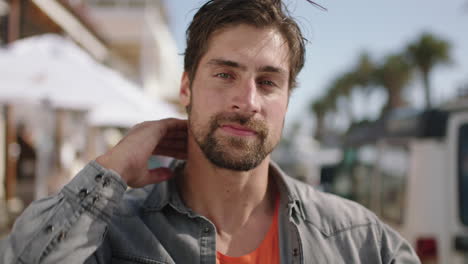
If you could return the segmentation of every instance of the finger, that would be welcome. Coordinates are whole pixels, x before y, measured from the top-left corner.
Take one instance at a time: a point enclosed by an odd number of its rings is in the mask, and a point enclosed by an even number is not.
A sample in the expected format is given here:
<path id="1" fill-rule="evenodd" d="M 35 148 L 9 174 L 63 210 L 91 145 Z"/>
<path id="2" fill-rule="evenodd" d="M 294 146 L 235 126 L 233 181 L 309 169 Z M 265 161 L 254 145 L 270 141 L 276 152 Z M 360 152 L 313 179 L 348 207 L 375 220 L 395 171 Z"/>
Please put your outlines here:
<path id="1" fill-rule="evenodd" d="M 178 136 L 184 136 L 183 133 L 187 131 L 187 121 L 185 120 L 176 119 L 170 118 L 172 119 L 166 119 L 155 121 L 147 121 L 143 122 L 140 126 L 140 131 L 144 131 L 145 135 L 148 137 L 154 137 L 160 139 L 171 134 L 181 134 Z"/>
<path id="2" fill-rule="evenodd" d="M 170 131 L 186 131 L 187 129 L 187 120 L 175 119 L 176 118 L 172 118 L 168 119 L 164 119 L 156 122 L 161 122 L 165 128 L 166 133 Z"/>
<path id="3" fill-rule="evenodd" d="M 158 149 L 167 149 L 182 150 L 186 150 L 188 145 L 188 144 L 187 140 L 183 139 L 178 139 L 176 140 L 164 140 L 159 142 L 155 148 L 155 150 Z"/>
<path id="4" fill-rule="evenodd" d="M 163 122 L 167 124 L 169 129 L 178 128 L 186 128 L 187 126 L 187 120 L 185 119 L 170 118 L 161 120 Z"/>
<path id="5" fill-rule="evenodd" d="M 151 126 L 158 126 L 162 125 L 168 129 L 182 129 L 187 127 L 187 120 L 174 118 L 165 118 L 167 119 L 155 120 L 151 120 L 145 121 L 134 126 L 134 127 Z"/>
<path id="6" fill-rule="evenodd" d="M 154 155 L 164 156 L 176 158 L 186 157 L 187 153 L 188 152 L 184 149 L 157 149 L 151 154 Z"/>
<path id="7" fill-rule="evenodd" d="M 187 138 L 188 132 L 185 130 L 176 130 L 172 131 L 168 131 L 163 137 L 163 139 L 176 139 Z"/>
<path id="8" fill-rule="evenodd" d="M 183 160 L 187 159 L 187 151 L 185 150 L 181 150 L 163 149 L 156 149 L 153 154 L 156 155 L 158 155 L 170 157 L 178 159 Z"/>
<path id="9" fill-rule="evenodd" d="M 187 151 L 187 146 L 185 145 L 180 145 L 178 146 L 174 145 L 170 145 L 168 146 L 160 146 L 156 147 L 153 151 L 153 154 L 163 153 L 172 152 L 182 152 L 186 153 Z"/>
<path id="10" fill-rule="evenodd" d="M 155 148 L 169 148 L 180 149 L 187 148 L 187 141 L 185 140 L 166 140 L 158 143 L 158 146 Z"/>

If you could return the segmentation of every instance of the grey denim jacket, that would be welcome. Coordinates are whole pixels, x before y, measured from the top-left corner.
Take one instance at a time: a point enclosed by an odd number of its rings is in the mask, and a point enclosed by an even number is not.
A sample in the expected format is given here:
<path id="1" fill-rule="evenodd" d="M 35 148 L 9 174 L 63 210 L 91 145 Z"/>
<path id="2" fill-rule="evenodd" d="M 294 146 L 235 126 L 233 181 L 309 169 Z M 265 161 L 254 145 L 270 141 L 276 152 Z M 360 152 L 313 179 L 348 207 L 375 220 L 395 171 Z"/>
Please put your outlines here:
<path id="1" fill-rule="evenodd" d="M 105 169 L 93 160 L 81 172 L 56 195 L 32 203 L 17 220 L 10 235 L 0 241 L 0 260 L 1 264 L 24 263 L 143 263 L 154 264 L 191 263 L 216 264 L 216 228 L 208 219 L 192 211 L 183 204 L 178 194 L 174 180 L 127 191 L 127 186 L 114 171 Z M 318 191 L 285 175 L 275 164 L 270 164 L 270 174 L 277 184 L 280 192 L 279 233 L 281 263 L 318 263 L 357 263 L 377 264 L 404 263 L 420 263 L 411 246 L 401 237 L 365 208 L 353 202 Z"/>

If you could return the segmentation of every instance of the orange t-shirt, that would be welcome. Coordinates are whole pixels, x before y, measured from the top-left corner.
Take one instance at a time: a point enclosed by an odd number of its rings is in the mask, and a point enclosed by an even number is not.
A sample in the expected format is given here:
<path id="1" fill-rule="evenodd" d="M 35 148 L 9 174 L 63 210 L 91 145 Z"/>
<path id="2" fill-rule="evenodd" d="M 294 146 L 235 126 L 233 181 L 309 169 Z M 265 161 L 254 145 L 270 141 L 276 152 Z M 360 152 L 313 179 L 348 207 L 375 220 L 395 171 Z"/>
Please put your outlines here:
<path id="1" fill-rule="evenodd" d="M 274 215 L 272 223 L 269 230 L 264 239 L 258 248 L 252 252 L 246 255 L 238 257 L 231 257 L 217 252 L 217 264 L 262 264 L 260 263 L 278 264 L 280 263 L 278 231 L 278 217 L 279 199 L 277 199 L 275 207 Z"/>

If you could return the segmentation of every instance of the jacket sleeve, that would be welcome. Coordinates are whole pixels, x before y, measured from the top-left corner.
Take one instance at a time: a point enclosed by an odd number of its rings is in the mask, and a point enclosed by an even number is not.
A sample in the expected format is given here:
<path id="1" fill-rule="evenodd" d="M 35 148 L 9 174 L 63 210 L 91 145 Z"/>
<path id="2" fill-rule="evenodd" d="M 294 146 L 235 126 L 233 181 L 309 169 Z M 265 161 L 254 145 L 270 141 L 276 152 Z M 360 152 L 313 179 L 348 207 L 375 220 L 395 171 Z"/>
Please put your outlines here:
<path id="1" fill-rule="evenodd" d="M 88 164 L 56 195 L 33 202 L 16 221 L 10 234 L 0 242 L 0 263 L 6 264 L 21 263 L 84 263 L 100 247 L 105 235 L 106 229 L 114 210 L 120 202 L 127 187 L 118 174 L 101 166 L 97 162 L 93 161 Z"/>
<path id="2" fill-rule="evenodd" d="M 387 264 L 419 264 L 421 263 L 417 255 L 409 243 L 403 238 L 394 230 L 387 225 L 381 222 L 381 249 L 382 263 Z"/>

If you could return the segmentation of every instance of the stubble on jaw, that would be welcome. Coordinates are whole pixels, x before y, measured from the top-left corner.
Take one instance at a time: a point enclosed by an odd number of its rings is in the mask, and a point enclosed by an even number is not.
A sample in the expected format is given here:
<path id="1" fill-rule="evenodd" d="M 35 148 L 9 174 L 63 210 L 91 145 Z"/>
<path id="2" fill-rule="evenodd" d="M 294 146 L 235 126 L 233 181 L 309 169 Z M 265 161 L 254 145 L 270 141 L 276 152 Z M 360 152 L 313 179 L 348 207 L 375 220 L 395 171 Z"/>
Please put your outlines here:
<path id="1" fill-rule="evenodd" d="M 222 168 L 237 171 L 247 171 L 255 168 L 272 152 L 277 142 L 271 142 L 271 138 L 269 138 L 269 130 L 266 124 L 263 120 L 255 119 L 252 117 L 247 117 L 237 113 L 219 113 L 210 118 L 208 124 L 204 127 L 193 123 L 191 118 L 189 118 L 189 128 L 194 136 L 195 140 L 207 159 L 216 166 Z M 241 125 L 256 132 L 255 138 L 245 138 L 236 136 L 220 135 L 216 132 L 222 125 L 227 123 L 232 123 Z"/>

